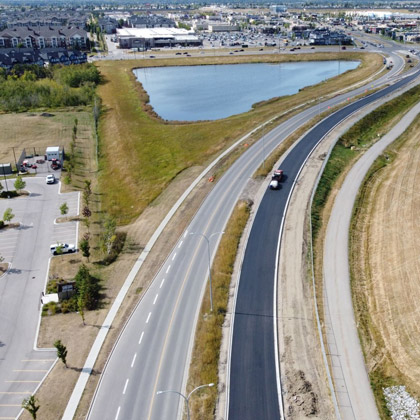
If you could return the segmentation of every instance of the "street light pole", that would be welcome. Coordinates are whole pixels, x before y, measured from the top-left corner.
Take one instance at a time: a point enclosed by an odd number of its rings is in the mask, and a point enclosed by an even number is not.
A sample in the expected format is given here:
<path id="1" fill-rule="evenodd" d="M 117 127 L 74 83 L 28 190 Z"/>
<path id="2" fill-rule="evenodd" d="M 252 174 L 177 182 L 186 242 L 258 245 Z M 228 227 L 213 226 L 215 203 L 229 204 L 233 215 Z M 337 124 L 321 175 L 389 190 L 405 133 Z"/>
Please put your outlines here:
<path id="1" fill-rule="evenodd" d="M 213 312 L 213 298 L 212 287 L 211 268 L 210 247 L 210 240 L 212 236 L 219 234 L 224 234 L 224 230 L 220 232 L 216 232 L 212 233 L 208 238 L 205 234 L 197 232 L 191 232 L 190 235 L 199 235 L 203 237 L 206 240 L 207 244 L 208 264 L 209 278 L 210 294 L 210 298 L 211 312 Z"/>
<path id="2" fill-rule="evenodd" d="M 189 401 L 192 394 L 202 388 L 207 387 L 213 387 L 215 383 L 209 383 L 211 384 L 207 384 L 199 386 L 195 388 L 186 396 L 179 392 L 174 390 L 167 390 L 157 391 L 157 395 L 159 395 L 165 393 L 174 393 L 180 396 L 186 401 L 187 409 L 187 420 L 191 420 L 190 419 Z"/>

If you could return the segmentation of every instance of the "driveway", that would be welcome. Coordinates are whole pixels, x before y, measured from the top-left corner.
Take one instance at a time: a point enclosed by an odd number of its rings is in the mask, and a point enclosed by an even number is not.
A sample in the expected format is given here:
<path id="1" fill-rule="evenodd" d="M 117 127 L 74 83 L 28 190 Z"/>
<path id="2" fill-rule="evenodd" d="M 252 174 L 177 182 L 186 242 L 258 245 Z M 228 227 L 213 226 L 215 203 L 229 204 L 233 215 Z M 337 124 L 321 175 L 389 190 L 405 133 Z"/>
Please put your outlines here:
<path id="1" fill-rule="evenodd" d="M 12 223 L 19 222 L 19 227 L 0 230 L 0 253 L 11 266 L 9 270 L 0 280 L 0 419 L 15 419 L 21 410 L 22 399 L 33 393 L 45 377 L 57 357 L 55 350 L 35 350 L 40 310 L 40 298 L 45 286 L 50 257 L 49 245 L 57 239 L 61 241 L 71 240 L 74 244 L 76 238 L 77 226 L 75 222 L 55 225 L 54 221 L 60 214 L 59 207 L 65 200 L 69 207 L 69 215 L 77 214 L 78 193 L 59 194 L 59 184 L 46 185 L 44 176 L 25 179 L 26 188 L 31 194 L 26 197 L 0 200 L 0 218 L 9 206 L 15 216 Z M 8 180 L 9 190 L 14 181 Z"/>

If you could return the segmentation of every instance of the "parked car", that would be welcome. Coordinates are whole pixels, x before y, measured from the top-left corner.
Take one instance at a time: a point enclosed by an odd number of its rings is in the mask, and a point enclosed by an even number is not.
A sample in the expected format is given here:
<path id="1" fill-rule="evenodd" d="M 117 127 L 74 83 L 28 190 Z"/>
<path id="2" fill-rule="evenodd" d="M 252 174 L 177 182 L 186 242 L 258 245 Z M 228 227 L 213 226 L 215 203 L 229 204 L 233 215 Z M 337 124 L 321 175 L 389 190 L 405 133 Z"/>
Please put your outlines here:
<path id="1" fill-rule="evenodd" d="M 51 168 L 54 170 L 59 169 L 61 165 L 60 161 L 58 159 L 54 158 L 51 161 Z"/>
<path id="2" fill-rule="evenodd" d="M 76 250 L 75 245 L 71 244 L 63 243 L 59 243 L 55 244 L 52 244 L 50 247 L 50 252 L 54 255 L 69 253 L 73 253 L 77 251 Z"/>
<path id="3" fill-rule="evenodd" d="M 54 175 L 55 174 L 49 174 L 48 176 L 47 174 L 46 180 L 46 184 L 54 184 L 56 179 Z"/>

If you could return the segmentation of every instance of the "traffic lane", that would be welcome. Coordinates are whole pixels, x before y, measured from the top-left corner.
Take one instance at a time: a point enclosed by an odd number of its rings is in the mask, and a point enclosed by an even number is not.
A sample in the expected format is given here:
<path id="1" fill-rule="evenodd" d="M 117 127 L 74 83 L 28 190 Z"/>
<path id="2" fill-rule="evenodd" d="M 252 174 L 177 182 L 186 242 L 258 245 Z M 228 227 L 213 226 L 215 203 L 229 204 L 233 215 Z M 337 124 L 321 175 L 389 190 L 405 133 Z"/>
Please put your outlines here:
<path id="1" fill-rule="evenodd" d="M 256 215 L 247 245 L 244 257 L 238 291 L 235 312 L 241 314 L 254 313 L 258 315 L 272 316 L 273 306 L 273 295 L 274 267 L 277 262 L 273 253 L 276 248 L 279 229 L 284 208 L 292 186 L 306 157 L 325 134 L 341 120 L 363 106 L 396 89 L 414 77 L 409 78 L 338 110 L 308 132 L 292 149 L 283 162 L 282 168 L 288 177 L 283 186 L 283 194 L 278 195 L 279 199 L 277 205 L 273 200 L 273 192 L 269 191 L 265 194 Z M 262 418 L 257 416 L 268 406 L 274 410 L 278 408 L 278 393 L 264 394 L 266 398 L 258 401 L 257 396 L 261 387 L 267 386 L 267 393 L 272 389 L 277 389 L 277 384 L 272 374 L 274 363 L 270 369 L 258 371 L 259 376 L 254 376 L 252 381 L 247 380 L 249 373 L 264 363 L 260 356 L 259 346 L 252 343 L 264 343 L 264 338 L 261 334 L 269 334 L 267 340 L 273 340 L 272 350 L 267 349 L 267 358 L 274 354 L 274 333 L 273 326 L 268 326 L 264 331 L 264 326 L 257 323 L 250 325 L 241 321 L 237 325 L 235 316 L 233 334 L 231 360 L 229 411 L 230 418 Z M 248 396 L 250 404 L 249 409 L 239 415 L 244 394 Z M 245 386 L 252 385 L 251 390 Z M 257 288 L 256 279 L 260 282 Z M 243 346 L 243 342 L 247 342 L 247 346 Z M 269 268 L 272 267 L 272 276 Z"/>
<path id="2" fill-rule="evenodd" d="M 275 266 L 277 247 L 277 241 L 286 199 L 293 180 L 289 178 L 281 184 L 281 190 L 268 190 L 259 207 L 252 226 L 242 265 L 240 281 L 238 287 L 232 344 L 229 408 L 229 419 L 281 419 L 278 399 L 275 363 L 273 304 Z"/>
<path id="3" fill-rule="evenodd" d="M 191 324 L 196 318 L 190 314 L 195 314 L 200 304 L 200 298 L 206 279 L 202 273 L 207 273 L 207 246 L 203 239 L 196 235 L 185 235 L 172 252 L 140 303 L 122 335 L 104 372 L 89 418 L 103 418 L 104 413 L 112 412 L 127 418 L 135 413 L 141 418 L 147 418 L 152 410 L 158 410 L 158 415 L 153 411 L 151 418 L 159 418 L 162 411 L 176 415 L 179 400 L 172 409 L 172 400 L 160 396 L 158 402 L 151 386 L 155 390 L 172 386 L 181 391 L 190 343 L 194 334 Z M 164 341 L 160 334 L 153 334 L 152 338 L 140 359 L 148 362 L 139 368 L 136 381 L 136 391 L 132 391 L 130 379 L 126 393 L 136 392 L 134 396 L 127 397 L 128 410 L 122 405 L 123 397 L 118 401 L 112 402 L 107 398 L 108 392 L 112 392 L 112 377 L 124 371 L 121 367 L 122 361 L 130 359 L 132 350 L 125 351 L 130 345 L 128 339 L 136 335 L 135 327 L 143 324 L 141 320 L 137 321 L 137 313 L 147 314 L 149 310 L 146 303 L 154 299 L 156 288 L 161 286 L 162 276 L 166 279 L 164 285 L 169 281 L 175 286 L 162 301 L 159 293 L 157 316 L 161 319 L 167 316 L 166 327 L 158 327 L 154 331 L 166 331 Z M 253 155 L 252 162 L 245 162 L 239 170 L 230 171 L 232 176 L 228 187 L 216 186 L 207 198 L 208 202 L 213 202 L 213 206 L 203 205 L 197 213 L 198 222 L 193 222 L 187 229 L 191 232 L 210 233 L 223 230 L 226 220 L 225 215 L 231 212 L 237 199 L 236 194 L 232 195 L 231 187 L 239 194 L 238 185 L 234 176 L 249 171 L 249 165 L 257 166 L 261 157 Z M 213 237 L 210 242 L 212 255 L 220 237 Z M 182 345 L 173 344 L 185 330 L 186 338 L 180 340 Z M 179 298 L 181 302 L 176 308 L 174 304 Z M 151 384 L 152 378 L 156 378 L 156 385 Z M 156 318 L 153 311 L 151 322 Z M 188 282 L 183 286 L 180 280 Z M 223 197 L 217 200 L 217 194 Z M 216 207 L 214 203 L 220 203 Z M 180 252 L 179 247 L 183 244 Z M 164 276 L 170 274 L 169 278 Z"/>
<path id="4" fill-rule="evenodd" d="M 133 313 L 113 351 L 113 356 L 109 361 L 103 374 L 98 392 L 88 417 L 101 419 L 109 413 L 114 417 L 118 413 L 123 419 L 138 418 L 147 419 L 151 409 L 150 402 L 154 400 L 153 388 L 155 387 L 155 379 L 166 340 L 165 334 L 157 333 L 166 330 L 171 321 L 176 303 L 174 296 L 179 295 L 179 290 L 184 279 L 183 247 L 179 248 L 180 241 L 168 259 Z M 180 261 L 179 269 L 174 262 Z M 176 251 L 175 260 L 171 259 Z M 123 393 L 127 379 L 129 381 Z M 133 364 L 134 354 L 136 357 Z"/>
<path id="5" fill-rule="evenodd" d="M 243 163 L 249 164 L 246 159 L 249 159 L 249 155 L 246 157 L 244 153 L 238 160 L 237 166 L 233 165 L 235 166 L 225 174 L 229 174 L 230 180 L 235 180 L 234 172 L 236 172 L 236 176 L 238 173 L 238 166 L 241 170 Z M 136 385 L 138 382 L 138 380 L 144 380 L 148 382 L 143 385 L 138 386 L 138 389 L 142 391 L 137 393 L 140 395 L 143 395 L 143 389 L 146 393 L 150 385 L 150 381 L 152 377 L 153 373 L 146 375 L 144 371 L 140 373 L 140 377 L 136 381 Z M 208 214 L 211 214 L 211 210 L 213 209 L 215 201 L 217 203 L 217 195 L 210 194 L 206 202 L 212 204 L 207 206 L 205 202 L 202 207 L 208 210 L 207 216 L 205 213 L 200 213 L 200 217 L 208 218 Z M 258 148 L 256 149 L 252 146 L 249 151 L 252 156 L 251 160 L 254 167 L 258 166 L 261 162 L 262 155 L 258 153 L 258 149 L 262 146 L 258 145 L 254 145 Z M 235 194 L 239 194 L 239 193 L 242 188 L 244 184 L 243 182 L 240 183 L 236 182 L 236 188 L 230 191 L 231 196 L 236 202 L 236 198 Z M 108 381 L 104 378 L 107 376 L 105 373 L 103 382 L 101 380 L 101 386 L 98 394 L 105 394 L 104 401 L 106 398 L 107 392 L 102 392 L 101 389 L 105 389 L 103 383 Z M 215 185 L 214 192 L 219 191 L 222 189 L 226 188 L 226 184 L 222 183 Z M 139 401 L 138 405 L 134 411 L 135 412 L 140 412 L 145 400 L 137 400 Z M 103 413 L 117 412 L 118 407 L 115 407 L 115 410 L 111 410 L 104 409 Z M 157 347 L 152 346 L 148 348 L 148 351 L 152 353 L 156 351 Z M 111 383 L 108 387 L 109 391 L 112 393 L 112 378 L 110 381 Z M 111 362 L 114 357 L 117 359 L 119 358 L 115 356 L 115 350 L 112 358 L 111 358 L 108 366 L 111 365 Z M 316 110 L 311 113 L 310 111 L 305 115 L 312 115 L 316 114 Z M 177 362 L 172 358 L 172 363 L 176 366 Z M 122 374 L 116 368 L 115 374 Z M 120 361 L 126 356 L 123 352 Z M 151 363 L 147 363 L 147 367 L 151 367 Z M 97 397 L 96 401 L 100 401 L 101 397 Z M 154 283 L 155 281 L 157 284 L 160 280 L 155 279 Z M 118 366 L 118 362 L 119 361 L 115 362 L 115 366 Z M 288 126 L 289 121 L 284 124 Z M 164 404 L 164 402 L 159 402 L 159 404 Z M 94 406 L 98 405 L 95 401 Z M 129 334 L 127 331 L 123 334 Z M 128 409 L 131 413 L 133 410 Z M 251 170 L 250 174 L 253 172 Z M 190 230 L 195 230 L 194 228 Z M 207 271 L 205 269 L 204 273 Z M 130 385 L 127 386 L 130 388 Z M 151 396 L 154 398 L 154 395 Z M 151 353 L 147 353 L 148 355 Z M 150 372 L 153 370 L 152 368 Z M 156 334 L 152 335 L 155 336 Z M 203 274 L 200 275 L 203 276 Z M 112 375 L 109 376 L 112 377 Z M 106 403 L 106 401 L 103 402 Z M 133 407 L 133 405 L 130 406 Z"/>

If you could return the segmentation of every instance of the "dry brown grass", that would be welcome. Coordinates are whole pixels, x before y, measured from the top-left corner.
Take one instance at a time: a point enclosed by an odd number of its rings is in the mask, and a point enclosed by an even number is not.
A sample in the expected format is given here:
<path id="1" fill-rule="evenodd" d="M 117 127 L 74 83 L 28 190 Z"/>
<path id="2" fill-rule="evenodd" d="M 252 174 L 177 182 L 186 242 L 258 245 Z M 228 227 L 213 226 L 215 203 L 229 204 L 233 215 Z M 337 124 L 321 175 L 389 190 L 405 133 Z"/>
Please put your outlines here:
<path id="1" fill-rule="evenodd" d="M 79 123 L 79 136 L 91 139 L 91 128 L 92 120 L 90 110 L 81 107 L 80 109 L 51 111 L 52 117 L 42 117 L 40 112 L 34 113 L 29 112 L 16 114 L 0 114 L 0 162 L 14 162 L 13 148 L 15 148 L 16 159 L 18 159 L 23 148 L 26 148 L 28 154 L 33 154 L 34 149 L 42 156 L 45 152 L 46 147 L 51 146 L 64 146 L 66 150 L 69 150 L 69 145 L 72 139 L 72 130 L 74 123 L 74 119 L 77 118 Z"/>
<path id="2" fill-rule="evenodd" d="M 420 273 L 420 261 L 417 254 L 417 250 L 420 243 L 420 229 L 417 218 L 420 201 L 417 185 L 420 181 L 419 163 L 420 159 L 420 119 L 416 120 L 406 132 L 386 153 L 391 157 L 390 162 L 379 170 L 371 173 L 359 199 L 357 218 L 353 224 L 351 254 L 353 271 L 352 282 L 353 298 L 356 303 L 356 314 L 360 329 L 361 338 L 369 372 L 374 384 L 374 390 L 381 412 L 381 417 L 386 418 L 381 387 L 391 384 L 404 384 L 415 397 L 420 398 L 420 351 L 418 344 L 420 337 L 420 316 L 417 297 L 420 292 L 420 284 L 418 280 Z"/>

